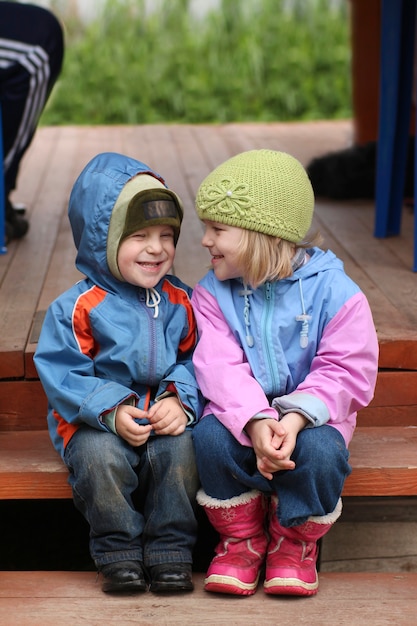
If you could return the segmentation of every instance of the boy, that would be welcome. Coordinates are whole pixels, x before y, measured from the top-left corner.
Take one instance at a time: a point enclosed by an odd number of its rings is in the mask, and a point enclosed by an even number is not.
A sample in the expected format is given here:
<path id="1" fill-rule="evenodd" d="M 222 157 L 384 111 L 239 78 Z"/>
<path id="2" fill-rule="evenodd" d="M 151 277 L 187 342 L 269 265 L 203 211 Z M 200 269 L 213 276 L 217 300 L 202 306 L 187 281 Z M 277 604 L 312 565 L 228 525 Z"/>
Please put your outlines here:
<path id="1" fill-rule="evenodd" d="M 69 202 L 69 217 L 77 250 L 76 266 L 86 277 L 55 300 L 47 312 L 35 357 L 35 363 L 49 402 L 48 421 L 51 438 L 69 469 L 74 502 L 90 525 L 90 552 L 96 566 L 104 577 L 102 588 L 105 592 L 141 592 L 147 590 L 147 578 L 152 592 L 192 591 L 192 554 L 197 528 L 193 505 L 198 484 L 190 427 L 200 416 L 202 401 L 196 383 L 191 359 L 196 340 L 196 327 L 190 303 L 191 289 L 174 276 L 167 275 L 173 264 L 183 213 L 181 201 L 173 191 L 167 189 L 162 178 L 141 162 L 118 154 L 106 153 L 97 156 L 86 166 L 74 185 Z"/>

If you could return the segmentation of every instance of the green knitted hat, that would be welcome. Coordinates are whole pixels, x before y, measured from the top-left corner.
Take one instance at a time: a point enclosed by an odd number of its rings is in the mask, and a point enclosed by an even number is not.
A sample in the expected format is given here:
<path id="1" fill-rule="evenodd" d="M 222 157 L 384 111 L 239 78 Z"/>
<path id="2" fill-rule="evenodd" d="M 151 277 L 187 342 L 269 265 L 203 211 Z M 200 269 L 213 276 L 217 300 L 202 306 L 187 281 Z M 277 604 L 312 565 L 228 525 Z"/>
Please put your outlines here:
<path id="1" fill-rule="evenodd" d="M 296 243 L 302 242 L 311 226 L 314 206 L 314 194 L 308 175 L 298 160 L 287 153 L 264 149 L 244 152 L 233 157 L 220 165 L 210 173 L 202 183 L 197 193 L 196 209 L 200 219 L 222 223 L 275 236 Z"/>

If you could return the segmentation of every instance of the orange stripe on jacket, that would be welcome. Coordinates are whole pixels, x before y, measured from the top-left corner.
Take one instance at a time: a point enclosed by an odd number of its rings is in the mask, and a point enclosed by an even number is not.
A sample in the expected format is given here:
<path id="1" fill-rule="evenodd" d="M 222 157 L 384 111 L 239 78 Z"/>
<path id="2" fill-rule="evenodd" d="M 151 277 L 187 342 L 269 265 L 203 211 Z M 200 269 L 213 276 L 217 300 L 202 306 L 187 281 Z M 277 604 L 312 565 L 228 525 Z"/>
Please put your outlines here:
<path id="1" fill-rule="evenodd" d="M 189 330 L 186 337 L 180 342 L 179 349 L 179 353 L 185 353 L 192 349 L 195 346 L 197 337 L 197 329 L 192 307 L 188 293 L 183 289 L 172 284 L 169 280 L 165 280 L 161 289 L 166 292 L 171 303 L 184 306 L 187 316 Z"/>
<path id="2" fill-rule="evenodd" d="M 92 358 L 97 354 L 99 348 L 96 344 L 91 331 L 90 320 L 90 311 L 94 308 L 106 297 L 107 292 L 94 285 L 91 289 L 79 296 L 73 310 L 72 321 L 73 332 L 82 353 Z"/>
<path id="3" fill-rule="evenodd" d="M 94 285 L 91 289 L 79 296 L 73 310 L 72 321 L 72 325 L 74 336 L 82 353 L 93 359 L 99 349 L 92 335 L 89 316 L 92 309 L 100 303 L 105 297 L 107 292 Z M 55 410 L 54 416 L 58 423 L 57 428 L 57 432 L 63 440 L 64 449 L 71 438 L 81 425 L 69 423 L 62 418 Z"/>
<path id="4" fill-rule="evenodd" d="M 68 443 L 74 434 L 80 426 L 79 424 L 74 424 L 67 422 L 54 410 L 53 413 L 54 417 L 57 422 L 57 434 L 62 438 L 63 442 L 64 450 Z"/>

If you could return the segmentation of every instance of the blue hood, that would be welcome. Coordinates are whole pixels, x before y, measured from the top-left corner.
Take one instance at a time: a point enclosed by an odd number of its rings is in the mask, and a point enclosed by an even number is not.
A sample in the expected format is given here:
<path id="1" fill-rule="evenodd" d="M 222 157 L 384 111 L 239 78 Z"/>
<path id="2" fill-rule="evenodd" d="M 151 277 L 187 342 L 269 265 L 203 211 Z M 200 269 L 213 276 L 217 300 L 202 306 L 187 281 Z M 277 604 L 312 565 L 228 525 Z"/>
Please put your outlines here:
<path id="1" fill-rule="evenodd" d="M 107 263 L 107 242 L 109 226 L 113 208 L 121 191 L 127 182 L 140 172 L 153 176 L 166 186 L 163 178 L 144 163 L 123 155 L 111 152 L 99 154 L 88 163 L 79 176 L 74 185 L 70 196 L 68 214 L 73 234 L 74 242 L 78 252 L 76 259 L 77 269 L 99 286 L 109 291 L 120 291 L 121 283 L 112 274 Z"/>

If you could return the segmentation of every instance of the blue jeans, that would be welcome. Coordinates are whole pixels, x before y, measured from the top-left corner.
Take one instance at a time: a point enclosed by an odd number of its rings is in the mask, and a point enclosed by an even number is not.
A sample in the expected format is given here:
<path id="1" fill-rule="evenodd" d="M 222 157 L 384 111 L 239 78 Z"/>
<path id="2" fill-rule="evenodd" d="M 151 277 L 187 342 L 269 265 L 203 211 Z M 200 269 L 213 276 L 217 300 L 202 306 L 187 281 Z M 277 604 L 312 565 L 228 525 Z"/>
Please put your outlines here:
<path id="1" fill-rule="evenodd" d="M 153 436 L 141 447 L 135 448 L 116 435 L 85 426 L 80 428 L 69 441 L 65 454 L 65 461 L 70 472 L 69 482 L 72 488 L 74 503 L 90 525 L 90 553 L 98 569 L 106 564 L 126 560 L 142 561 L 147 568 L 162 563 L 178 562 L 192 563 L 192 552 L 197 536 L 197 522 L 195 516 L 195 497 L 199 484 L 190 429 L 178 436 Z"/>
<path id="2" fill-rule="evenodd" d="M 341 495 L 345 479 L 352 472 L 348 462 L 349 454 L 342 436 L 335 428 L 326 425 L 315 428 L 307 428 L 298 433 L 297 442 L 292 457 L 296 465 L 295 469 L 276 472 L 271 480 L 264 478 L 257 469 L 256 458 L 253 448 L 241 445 L 234 437 L 217 419 L 214 415 L 207 415 L 194 427 L 193 434 L 198 469 L 202 486 L 207 495 L 220 500 L 226 500 L 253 489 L 259 490 L 267 495 L 277 494 L 278 498 L 278 517 L 282 526 L 289 527 L 302 524 L 311 516 L 322 516 L 333 512 Z"/>

